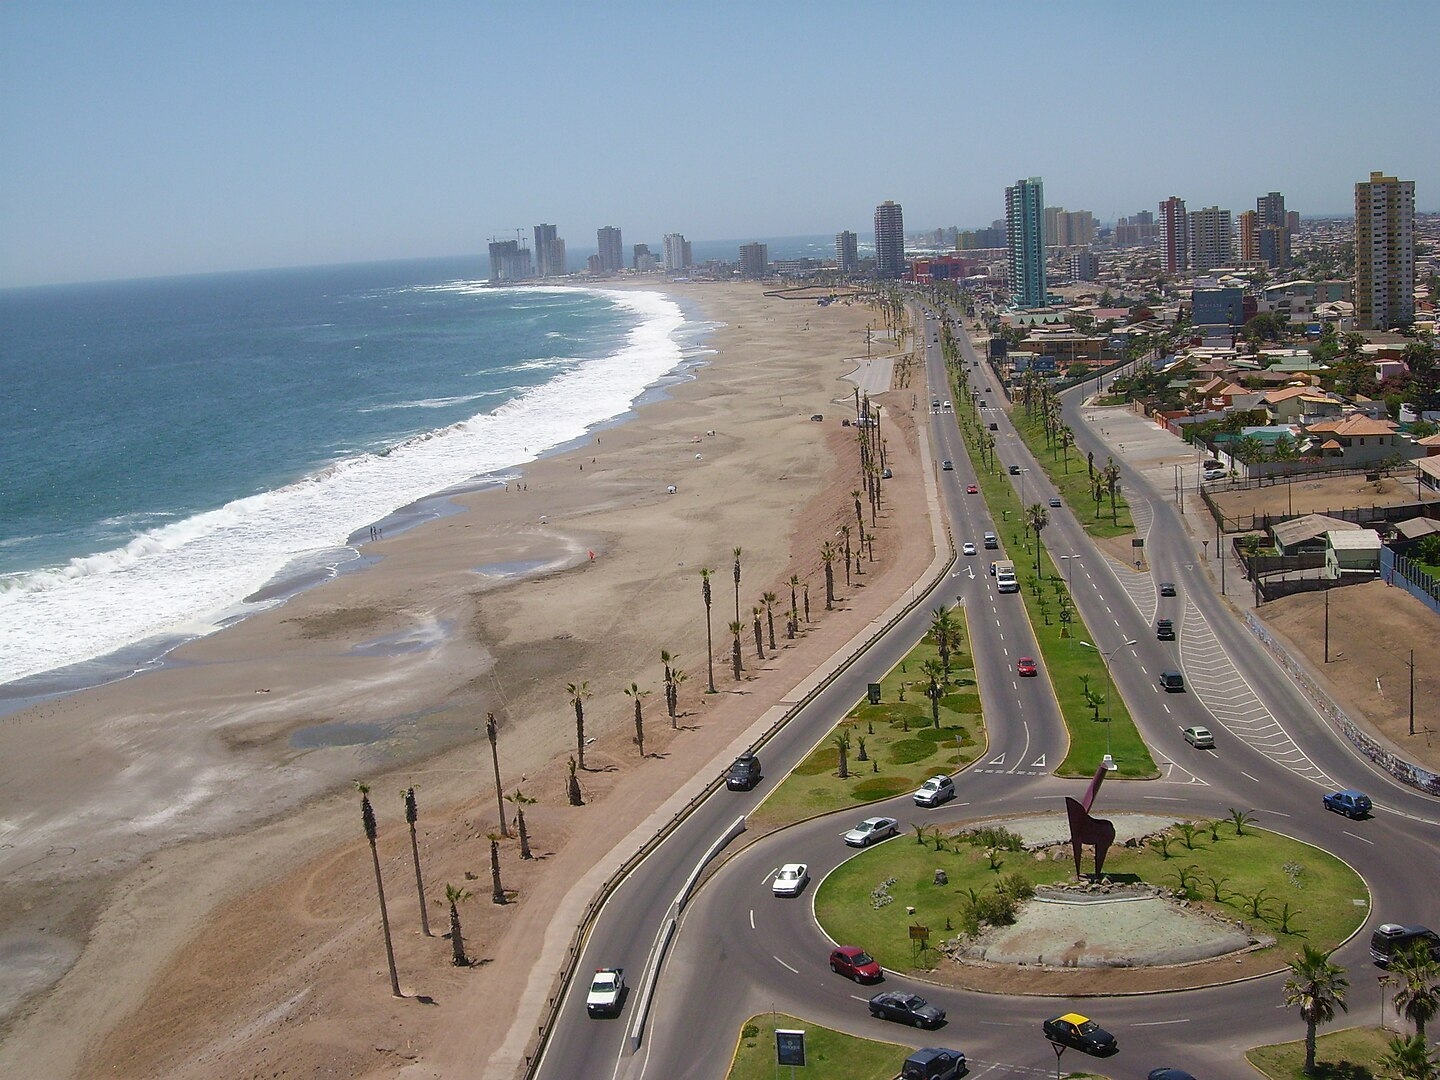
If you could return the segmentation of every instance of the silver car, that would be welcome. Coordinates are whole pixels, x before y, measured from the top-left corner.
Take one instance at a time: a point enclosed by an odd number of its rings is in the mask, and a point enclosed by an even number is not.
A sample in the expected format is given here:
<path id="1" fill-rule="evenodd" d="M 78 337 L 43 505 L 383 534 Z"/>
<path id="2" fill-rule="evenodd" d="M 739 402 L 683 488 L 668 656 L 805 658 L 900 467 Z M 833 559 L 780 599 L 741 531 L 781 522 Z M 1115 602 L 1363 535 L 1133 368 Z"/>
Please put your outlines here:
<path id="1" fill-rule="evenodd" d="M 925 781 L 919 789 L 913 794 L 913 800 L 917 806 L 934 807 L 955 796 L 955 789 L 953 779 L 946 775 L 937 775 Z"/>
<path id="2" fill-rule="evenodd" d="M 853 829 L 842 835 L 845 842 L 849 846 L 865 847 L 872 843 L 897 835 L 897 819 L 886 817 L 872 817 L 864 820 Z"/>
<path id="3" fill-rule="evenodd" d="M 805 864 L 792 863 L 783 865 L 779 870 L 772 884 L 772 893 L 778 897 L 797 897 L 809 880 L 808 869 Z"/>

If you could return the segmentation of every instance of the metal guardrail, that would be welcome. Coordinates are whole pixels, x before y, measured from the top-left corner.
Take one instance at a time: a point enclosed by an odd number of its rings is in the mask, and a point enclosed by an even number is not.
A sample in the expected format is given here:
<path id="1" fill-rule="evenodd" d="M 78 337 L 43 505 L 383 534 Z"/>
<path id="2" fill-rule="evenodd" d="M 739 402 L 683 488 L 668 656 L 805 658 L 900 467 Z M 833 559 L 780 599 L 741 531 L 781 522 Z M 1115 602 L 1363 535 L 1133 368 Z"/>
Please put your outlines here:
<path id="1" fill-rule="evenodd" d="M 1386 748 L 1361 728 L 1318 686 L 1305 667 L 1291 656 L 1289 652 L 1262 624 L 1254 612 L 1246 612 L 1245 625 L 1266 648 L 1274 659 L 1310 699 L 1318 711 L 1364 756 L 1385 770 L 1397 780 L 1429 795 L 1440 795 L 1440 776 L 1408 761 Z"/>
<path id="2" fill-rule="evenodd" d="M 611 875 L 588 905 L 567 949 L 566 959 L 556 978 L 556 990 L 548 999 L 547 1011 L 537 1029 L 537 1034 L 529 1052 L 525 1054 L 524 1080 L 533 1080 L 560 1009 L 573 981 L 580 952 L 602 907 L 628 875 L 725 782 L 723 772 L 697 794 Z M 751 748 L 758 751 L 808 705 L 945 582 L 956 557 L 954 542 L 947 522 L 946 531 L 950 557 L 923 589 L 918 590 L 906 605 L 839 664 L 768 728 Z M 683 895 L 687 897 L 694 880 L 693 875 Z"/>

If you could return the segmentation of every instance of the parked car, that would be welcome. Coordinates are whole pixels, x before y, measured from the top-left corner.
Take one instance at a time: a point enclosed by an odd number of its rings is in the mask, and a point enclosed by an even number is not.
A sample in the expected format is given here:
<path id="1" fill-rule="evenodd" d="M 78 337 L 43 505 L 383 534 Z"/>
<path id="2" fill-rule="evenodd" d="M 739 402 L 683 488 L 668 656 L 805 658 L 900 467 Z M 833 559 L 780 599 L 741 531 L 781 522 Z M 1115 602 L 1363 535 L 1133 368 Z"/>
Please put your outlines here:
<path id="1" fill-rule="evenodd" d="M 772 884 L 772 893 L 778 897 L 797 897 L 809 880 L 807 864 L 795 863 L 783 865 L 779 870 Z"/>
<path id="2" fill-rule="evenodd" d="M 1157 681 L 1162 690 L 1169 692 L 1185 692 L 1185 686 L 1183 673 L 1177 670 L 1165 670 L 1160 673 Z"/>
<path id="3" fill-rule="evenodd" d="M 822 413 L 811 414 L 810 420 L 813 422 L 823 422 L 824 417 Z"/>
<path id="4" fill-rule="evenodd" d="M 1043 1030 L 1045 1037 L 1052 1042 L 1071 1047 L 1096 1056 L 1114 1054 L 1118 1048 L 1115 1037 L 1089 1018 L 1077 1013 L 1067 1013 L 1044 1021 Z"/>
<path id="5" fill-rule="evenodd" d="M 886 991 L 869 999 L 870 1014 L 874 1017 L 920 1026 L 937 1027 L 945 1021 L 945 1009 L 932 1005 L 917 995 L 896 991 Z"/>
<path id="6" fill-rule="evenodd" d="M 1165 581 L 1161 581 L 1159 588 L 1159 595 L 1162 597 L 1173 597 L 1177 595 L 1177 588 L 1175 582 Z"/>
<path id="7" fill-rule="evenodd" d="M 1188 744 L 1197 749 L 1215 749 L 1215 744 L 1213 734 L 1206 726 L 1187 726 L 1183 731 L 1183 737 Z"/>
<path id="8" fill-rule="evenodd" d="M 1427 948 L 1433 960 L 1440 962 L 1440 934 L 1423 925 L 1403 925 L 1392 923 L 1384 923 L 1373 932 L 1370 942 L 1370 953 L 1373 961 L 1381 967 L 1387 967 L 1395 955 L 1406 953 L 1418 945 Z"/>
<path id="9" fill-rule="evenodd" d="M 897 835 L 897 819 L 886 817 L 870 817 L 862 821 L 853 829 L 842 835 L 845 842 L 849 846 L 865 847 L 872 843 Z"/>
<path id="10" fill-rule="evenodd" d="M 1217 469 L 1206 469 L 1201 476 L 1204 481 L 1211 482 L 1225 479 L 1227 474 L 1223 468 Z"/>
<path id="11" fill-rule="evenodd" d="M 966 556 L 975 556 L 977 552 L 976 545 L 972 542 L 965 542 L 962 546 L 962 553 Z"/>
<path id="12" fill-rule="evenodd" d="M 966 1054 L 957 1050 L 936 1047 L 917 1050 L 906 1059 L 900 1073 L 901 1080 L 956 1080 L 967 1072 Z"/>
<path id="13" fill-rule="evenodd" d="M 1344 814 L 1352 819 L 1357 819 L 1367 816 L 1373 807 L 1368 796 L 1358 790 L 1347 789 L 1323 795 L 1323 804 L 1325 809 Z"/>
<path id="14" fill-rule="evenodd" d="M 928 807 L 933 807 L 955 796 L 954 782 L 949 775 L 937 775 L 925 781 L 912 797 L 916 805 Z"/>
<path id="15" fill-rule="evenodd" d="M 1023 656 L 1017 660 L 1017 674 L 1022 677 L 1035 677 L 1038 673 L 1037 664 L 1035 658 Z"/>
<path id="16" fill-rule="evenodd" d="M 942 470 L 947 471 L 953 471 L 954 466 L 952 460 L 948 459 L 945 459 L 942 464 Z"/>
<path id="17" fill-rule="evenodd" d="M 1156 636 L 1158 640 L 1176 640 L 1176 635 L 1173 620 L 1166 618 L 1156 620 L 1155 626 L 1156 630 Z"/>
<path id="18" fill-rule="evenodd" d="M 750 753 L 746 753 L 737 758 L 732 764 L 727 774 L 727 787 L 731 790 L 749 790 L 755 787 L 761 778 L 761 765 L 759 757 Z"/>
<path id="19" fill-rule="evenodd" d="M 882 470 L 882 479 L 893 479 L 893 470 L 887 467 Z"/>
<path id="20" fill-rule="evenodd" d="M 831 951 L 829 964 L 832 971 L 860 983 L 877 982 L 884 978 L 880 965 L 861 948 L 854 946 L 840 946 Z"/>

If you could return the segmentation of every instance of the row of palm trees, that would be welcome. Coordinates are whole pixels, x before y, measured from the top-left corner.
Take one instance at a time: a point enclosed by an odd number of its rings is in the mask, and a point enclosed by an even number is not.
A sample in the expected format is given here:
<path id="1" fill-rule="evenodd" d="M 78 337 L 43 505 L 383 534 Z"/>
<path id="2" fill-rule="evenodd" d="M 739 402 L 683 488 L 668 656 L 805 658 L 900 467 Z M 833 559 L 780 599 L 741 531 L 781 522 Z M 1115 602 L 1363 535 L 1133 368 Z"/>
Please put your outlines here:
<path id="1" fill-rule="evenodd" d="M 1440 966 L 1424 944 L 1420 944 L 1392 958 L 1389 969 L 1397 987 L 1392 1002 L 1395 1009 L 1415 1026 L 1414 1036 L 1397 1035 L 1389 1041 L 1388 1050 L 1379 1063 L 1384 1076 L 1402 1080 L 1434 1080 L 1440 1076 L 1440 1055 L 1430 1050 L 1426 1041 L 1426 1024 L 1440 1012 Z M 1334 1021 L 1337 1011 L 1348 1012 L 1347 993 L 1349 985 L 1343 969 L 1332 962 L 1330 953 L 1305 944 L 1302 953 L 1289 963 L 1290 975 L 1283 988 L 1285 1006 L 1298 1008 L 1306 1026 L 1304 1073 L 1316 1074 L 1316 1028 Z"/>

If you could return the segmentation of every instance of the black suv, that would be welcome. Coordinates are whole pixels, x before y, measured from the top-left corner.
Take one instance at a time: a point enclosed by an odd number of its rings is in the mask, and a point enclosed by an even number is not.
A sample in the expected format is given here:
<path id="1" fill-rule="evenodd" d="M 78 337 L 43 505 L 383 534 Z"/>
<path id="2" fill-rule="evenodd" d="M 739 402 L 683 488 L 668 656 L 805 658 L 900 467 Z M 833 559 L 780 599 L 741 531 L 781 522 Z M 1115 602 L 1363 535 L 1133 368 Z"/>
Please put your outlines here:
<path id="1" fill-rule="evenodd" d="M 1167 618 L 1157 619 L 1155 624 L 1156 636 L 1158 640 L 1166 641 L 1175 640 L 1176 636 L 1173 620 Z"/>
<path id="2" fill-rule="evenodd" d="M 761 766 L 760 759 L 754 754 L 748 753 L 740 756 L 732 764 L 727 775 L 727 787 L 731 790 L 750 790 L 761 780 Z"/>

